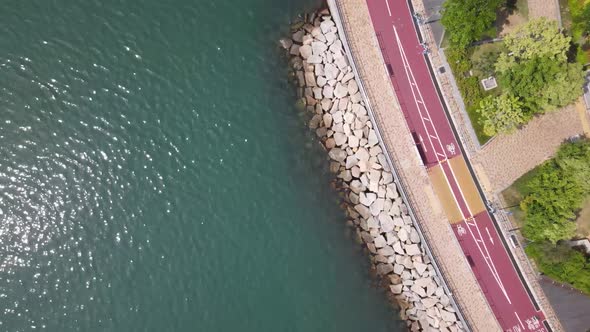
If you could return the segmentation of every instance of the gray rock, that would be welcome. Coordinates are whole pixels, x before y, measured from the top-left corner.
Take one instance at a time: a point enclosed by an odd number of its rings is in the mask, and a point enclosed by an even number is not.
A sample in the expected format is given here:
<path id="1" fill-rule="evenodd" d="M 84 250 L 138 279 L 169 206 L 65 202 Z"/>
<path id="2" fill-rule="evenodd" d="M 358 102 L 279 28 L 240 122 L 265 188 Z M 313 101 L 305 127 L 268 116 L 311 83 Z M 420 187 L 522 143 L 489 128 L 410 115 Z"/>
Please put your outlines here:
<path id="1" fill-rule="evenodd" d="M 324 20 L 320 25 L 321 32 L 325 35 L 326 34 L 332 30 L 330 29 L 334 26 L 334 22 L 330 20 Z"/>
<path id="2" fill-rule="evenodd" d="M 304 30 L 299 30 L 295 32 L 294 32 L 292 36 L 292 40 L 299 43 L 302 43 L 303 36 L 305 32 Z"/>
<path id="3" fill-rule="evenodd" d="M 330 99 L 334 97 L 333 92 L 334 94 L 334 88 L 329 85 L 325 85 L 323 88 L 323 94 L 325 98 Z M 332 101 L 329 102 L 332 103 Z"/>
<path id="4" fill-rule="evenodd" d="M 327 82 L 326 78 L 322 76 L 318 76 L 316 80 L 316 82 L 319 87 L 323 87 L 325 86 Z"/>
<path id="5" fill-rule="evenodd" d="M 355 73 L 349 72 L 345 74 L 341 80 L 341 81 L 343 84 L 348 82 L 352 79 L 354 78 L 354 74 Z M 356 101 L 353 102 L 358 103 L 360 100 Z M 353 95 L 352 93 L 351 96 Z"/>
<path id="6" fill-rule="evenodd" d="M 361 192 L 359 196 L 359 197 L 361 204 L 362 204 L 368 207 L 375 201 L 377 197 L 376 196 L 374 193 L 369 193 Z"/>
<path id="7" fill-rule="evenodd" d="M 320 35 L 322 35 L 322 32 L 319 26 L 315 26 L 317 27 L 312 28 L 311 32 L 310 32 L 313 37 L 316 38 Z"/>
<path id="8" fill-rule="evenodd" d="M 347 139 L 346 135 L 342 133 L 338 132 L 335 132 L 334 135 L 334 139 L 337 147 L 338 146 L 342 146 L 345 142 L 346 144 Z"/>
<path id="9" fill-rule="evenodd" d="M 383 208 L 385 200 L 381 198 L 377 198 L 371 205 L 370 207 L 371 213 L 373 216 L 377 216 L 379 213 L 383 211 Z"/>
<path id="10" fill-rule="evenodd" d="M 349 185 L 350 189 L 357 194 L 358 194 L 363 190 L 365 189 L 363 184 L 358 180 L 352 180 L 350 184 Z M 368 216 L 370 214 L 368 210 L 367 213 Z"/>
<path id="11" fill-rule="evenodd" d="M 298 82 L 299 86 L 301 87 L 305 86 L 305 82 L 304 73 L 302 71 L 298 71 L 297 70 L 296 75 Z"/>
<path id="12" fill-rule="evenodd" d="M 399 264 L 395 264 L 394 266 L 394 270 L 393 272 L 398 275 L 401 275 L 404 271 L 404 266 Z"/>
<path id="13" fill-rule="evenodd" d="M 305 77 L 306 85 L 309 87 L 314 87 L 316 86 L 316 82 L 314 73 L 312 72 L 307 72 L 305 73 Z"/>
<path id="14" fill-rule="evenodd" d="M 348 139 L 348 145 L 352 148 L 357 148 L 359 145 L 359 139 L 355 136 L 349 136 Z M 355 158 L 356 160 L 356 157 Z"/>
<path id="15" fill-rule="evenodd" d="M 283 38 L 279 40 L 280 46 L 287 50 L 289 50 L 293 44 L 293 41 L 291 39 L 287 38 Z"/>
<path id="16" fill-rule="evenodd" d="M 324 71 L 326 78 L 328 81 L 333 80 L 335 80 L 339 74 L 340 71 L 339 70 L 337 67 L 330 63 L 326 63 L 324 67 Z"/>
<path id="17" fill-rule="evenodd" d="M 405 242 L 407 241 L 409 236 L 407 231 L 403 228 L 401 228 L 398 232 L 398 234 L 397 234 L 400 240 L 400 241 Z"/>
<path id="18" fill-rule="evenodd" d="M 315 99 L 320 100 L 323 98 L 322 93 L 322 89 L 318 87 L 315 87 L 312 89 L 313 93 Z"/>
<path id="19" fill-rule="evenodd" d="M 348 82 L 348 87 L 347 85 L 348 92 L 351 96 L 358 92 L 358 86 L 355 80 L 352 80 Z"/>
<path id="20" fill-rule="evenodd" d="M 438 299 L 434 298 L 426 298 L 422 299 L 422 303 L 426 309 L 433 307 L 439 302 Z"/>
<path id="21" fill-rule="evenodd" d="M 381 248 L 386 246 L 387 245 L 386 241 L 384 237 L 380 235 L 374 239 L 374 243 L 376 247 L 377 248 Z"/>
<path id="22" fill-rule="evenodd" d="M 319 124 L 321 120 L 321 116 L 320 116 L 317 114 L 313 116 L 309 122 L 309 127 L 310 129 L 314 129 L 318 128 Z"/>
<path id="23" fill-rule="evenodd" d="M 353 192 L 350 192 L 349 195 L 349 199 L 352 204 L 359 204 L 359 196 Z"/>
<path id="24" fill-rule="evenodd" d="M 384 246 L 386 247 L 383 247 L 378 250 L 377 249 L 377 253 L 383 256 L 389 257 L 387 256 L 392 256 L 395 254 L 392 248 L 388 246 Z"/>
<path id="25" fill-rule="evenodd" d="M 311 44 L 313 40 L 313 36 L 309 34 L 305 34 L 302 39 L 303 46 L 304 45 L 309 45 Z"/>
<path id="26" fill-rule="evenodd" d="M 368 162 L 369 158 L 370 158 L 369 154 L 365 148 L 359 148 L 355 155 L 359 161 L 364 161 L 365 163 Z"/>
<path id="27" fill-rule="evenodd" d="M 426 295 L 426 294 L 425 290 L 421 287 L 418 286 L 414 284 L 410 289 L 421 297 L 425 297 Z"/>
<path id="28" fill-rule="evenodd" d="M 328 113 L 324 113 L 326 114 L 323 114 L 323 118 L 324 124 L 326 127 L 331 127 L 332 123 L 332 115 Z"/>
<path id="29" fill-rule="evenodd" d="M 334 91 L 334 96 L 337 98 L 341 98 L 345 97 L 348 93 L 347 88 L 339 82 L 338 82 Z"/>
<path id="30" fill-rule="evenodd" d="M 324 142 L 325 146 L 327 149 L 331 149 L 335 147 L 336 146 L 335 144 L 335 140 L 333 138 L 329 138 Z"/>
<path id="31" fill-rule="evenodd" d="M 427 269 L 427 265 L 419 262 L 415 262 L 414 265 L 414 267 L 419 275 L 423 275 L 423 274 L 426 270 Z"/>
<path id="32" fill-rule="evenodd" d="M 369 132 L 368 139 L 368 144 L 369 146 L 373 146 L 379 143 L 377 136 L 374 130 L 370 130 Z"/>
<path id="33" fill-rule="evenodd" d="M 324 69 L 323 65 L 321 64 L 316 64 L 314 67 L 314 72 L 318 78 L 320 76 L 325 76 Z"/>
<path id="34" fill-rule="evenodd" d="M 457 320 L 456 315 L 453 313 L 449 312 L 445 310 L 441 310 L 440 313 L 443 320 L 447 322 L 456 322 Z"/>
<path id="35" fill-rule="evenodd" d="M 405 246 L 406 253 L 411 256 L 417 255 L 421 255 L 421 251 L 418 245 L 416 244 L 411 244 Z"/>
<path id="36" fill-rule="evenodd" d="M 318 55 L 319 56 L 325 52 L 327 51 L 328 47 L 325 43 L 318 41 L 313 41 L 311 44 L 312 52 L 314 55 Z"/>
<path id="37" fill-rule="evenodd" d="M 322 62 L 322 57 L 318 55 L 314 54 L 313 54 L 307 58 L 307 62 L 310 64 L 321 64 Z"/>
<path id="38" fill-rule="evenodd" d="M 342 46 L 342 42 L 339 40 L 335 40 L 329 48 L 329 51 L 334 54 L 336 55 L 340 55 L 344 53 L 343 50 Z"/>
<path id="39" fill-rule="evenodd" d="M 331 108 L 332 104 L 332 103 L 331 99 L 326 98 L 321 100 L 321 106 L 322 110 L 326 111 L 326 112 Z M 325 95 L 323 91 L 324 97 Z"/>
<path id="40" fill-rule="evenodd" d="M 364 205 L 360 204 L 356 204 L 358 205 L 355 205 L 355 210 L 365 219 L 367 219 L 370 215 L 369 209 Z"/>
<path id="41" fill-rule="evenodd" d="M 339 124 L 343 122 L 343 115 L 342 111 L 337 111 L 332 114 L 333 118 L 333 122 L 336 124 Z"/>
<path id="42" fill-rule="evenodd" d="M 410 241 L 415 244 L 420 243 L 420 238 L 418 232 L 413 227 L 410 232 Z"/>
<path id="43" fill-rule="evenodd" d="M 358 162 L 358 158 L 357 160 L 355 156 L 348 156 L 346 160 L 346 166 L 345 164 L 346 169 L 350 169 L 354 167 Z M 351 175 L 354 176 L 354 175 L 351 171 Z"/>
<path id="44" fill-rule="evenodd" d="M 302 58 L 304 59 L 308 59 L 312 54 L 312 49 L 310 45 L 304 45 L 299 48 L 299 52 Z"/>
<path id="45" fill-rule="evenodd" d="M 390 285 L 390 289 L 393 294 L 401 294 L 403 285 L 402 284 L 398 284 L 396 285 Z M 395 267 L 393 268 L 395 269 Z M 393 271 L 395 272 L 395 270 Z"/>
<path id="46" fill-rule="evenodd" d="M 351 96 L 351 100 L 355 103 L 359 103 L 363 100 L 362 99 L 360 92 L 357 92 L 357 93 Z"/>
<path id="47" fill-rule="evenodd" d="M 401 255 L 405 255 L 405 253 L 400 243 L 401 242 L 397 242 L 393 243 L 393 246 L 392 246 L 395 252 Z"/>
<path id="48" fill-rule="evenodd" d="M 395 226 L 393 221 L 391 217 L 382 211 L 378 216 L 382 232 L 387 233 L 393 231 Z"/>
<path id="49" fill-rule="evenodd" d="M 393 182 L 393 177 L 392 173 L 388 172 L 384 171 L 386 172 L 382 172 L 382 184 L 388 184 Z"/>
<path id="50" fill-rule="evenodd" d="M 348 66 L 348 62 L 344 56 L 339 56 L 341 57 L 336 57 L 334 58 L 334 62 L 339 69 L 342 70 L 344 69 Z"/>
<path id="51" fill-rule="evenodd" d="M 378 264 L 376 268 L 376 271 L 377 275 L 383 276 L 388 274 L 392 272 L 393 270 L 393 265 L 388 263 L 384 263 L 386 264 Z"/>
<path id="52" fill-rule="evenodd" d="M 360 171 L 359 167 L 355 166 L 353 168 L 352 166 L 351 172 L 352 176 L 358 178 L 360 177 Z M 357 158 L 357 162 L 358 164 L 358 160 Z"/>
<path id="53" fill-rule="evenodd" d="M 336 41 L 337 37 L 335 32 L 329 32 L 324 35 L 326 40 L 326 42 L 329 46 L 330 45 L 335 41 Z"/>
<path id="54" fill-rule="evenodd" d="M 377 229 L 379 228 L 379 224 L 378 224 L 377 220 L 375 220 L 372 216 L 367 219 L 367 224 L 369 228 L 373 229 Z"/>
<path id="55" fill-rule="evenodd" d="M 347 156 L 347 153 L 343 150 L 339 148 L 335 148 L 331 150 L 330 150 L 328 154 L 329 154 L 330 158 L 336 161 L 343 163 Z"/>
<path id="56" fill-rule="evenodd" d="M 340 99 L 338 103 L 338 108 L 340 111 L 345 112 L 347 108 L 348 103 L 348 99 L 349 98 L 345 97 L 341 99 Z"/>

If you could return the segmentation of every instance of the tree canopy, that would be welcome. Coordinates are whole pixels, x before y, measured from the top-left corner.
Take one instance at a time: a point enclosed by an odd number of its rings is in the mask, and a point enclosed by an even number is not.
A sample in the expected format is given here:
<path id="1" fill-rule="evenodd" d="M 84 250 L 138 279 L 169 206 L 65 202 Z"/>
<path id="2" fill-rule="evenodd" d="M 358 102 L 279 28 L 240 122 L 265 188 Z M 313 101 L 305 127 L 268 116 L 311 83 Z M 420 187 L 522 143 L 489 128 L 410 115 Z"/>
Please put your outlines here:
<path id="1" fill-rule="evenodd" d="M 582 92 L 581 87 L 584 81 L 583 72 L 580 64 L 572 64 L 557 61 L 548 57 L 535 57 L 525 61 L 513 64 L 499 74 L 499 80 L 502 87 L 508 92 L 513 94 L 522 100 L 524 111 L 532 114 L 542 112 L 567 105 L 579 97 Z"/>
<path id="2" fill-rule="evenodd" d="M 443 5 L 443 12 L 441 22 L 449 35 L 451 44 L 460 48 L 465 48 L 472 42 L 480 38 L 483 32 L 487 30 L 496 19 L 496 10 L 505 2 L 501 0 L 447 0 Z"/>
<path id="3" fill-rule="evenodd" d="M 544 58 L 561 63 L 567 62 L 567 52 L 570 47 L 571 37 L 565 35 L 560 31 L 556 21 L 550 20 L 543 17 L 533 20 L 521 26 L 504 38 L 504 44 L 507 51 L 501 54 L 496 65 L 498 71 L 502 72 L 514 65 L 520 63 L 536 58 Z"/>
<path id="4" fill-rule="evenodd" d="M 515 130 L 520 125 L 524 123 L 528 120 L 528 116 L 523 109 L 523 103 L 517 98 L 509 94 L 503 94 L 498 97 L 489 96 L 485 98 L 480 102 L 480 106 L 477 111 L 481 113 L 484 133 L 489 136 L 493 136 L 500 132 L 509 133 Z"/>
<path id="5" fill-rule="evenodd" d="M 574 63 L 568 63 L 567 53 L 571 43 L 571 38 L 564 35 L 559 29 L 556 22 L 542 18 L 530 21 L 505 37 L 504 42 L 504 50 L 499 56 L 495 65 L 498 81 L 503 93 L 494 101 L 488 100 L 481 103 L 479 112 L 482 116 L 480 122 L 488 133 L 509 133 L 518 125 L 526 122 L 531 119 L 533 115 L 562 107 L 576 100 L 582 93 L 582 87 L 584 80 L 584 73 L 580 64 Z"/>
<path id="6" fill-rule="evenodd" d="M 522 201 L 520 205 L 525 214 L 524 220 L 523 235 L 532 241 L 548 241 L 554 243 L 560 240 L 570 239 L 574 236 L 576 228 L 575 222 L 576 212 L 580 209 L 584 199 L 590 194 L 590 141 L 584 140 L 574 143 L 567 143 L 562 146 L 556 157 L 540 166 L 533 177 L 526 185 L 528 194 Z"/>

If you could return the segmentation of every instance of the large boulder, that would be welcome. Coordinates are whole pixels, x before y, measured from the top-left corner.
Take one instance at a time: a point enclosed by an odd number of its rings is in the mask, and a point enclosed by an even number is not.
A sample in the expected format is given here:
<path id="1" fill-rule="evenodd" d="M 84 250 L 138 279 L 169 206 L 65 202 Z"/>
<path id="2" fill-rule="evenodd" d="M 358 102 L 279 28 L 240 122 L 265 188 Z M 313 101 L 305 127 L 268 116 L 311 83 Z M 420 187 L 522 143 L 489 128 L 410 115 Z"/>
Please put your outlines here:
<path id="1" fill-rule="evenodd" d="M 336 161 L 343 163 L 345 160 L 347 156 L 347 152 L 339 148 L 335 148 L 331 150 L 328 152 L 330 158 Z"/>
<path id="2" fill-rule="evenodd" d="M 348 91 L 346 87 L 339 82 L 338 82 L 334 91 L 334 96 L 337 98 L 341 98 L 345 97 L 348 93 Z"/>

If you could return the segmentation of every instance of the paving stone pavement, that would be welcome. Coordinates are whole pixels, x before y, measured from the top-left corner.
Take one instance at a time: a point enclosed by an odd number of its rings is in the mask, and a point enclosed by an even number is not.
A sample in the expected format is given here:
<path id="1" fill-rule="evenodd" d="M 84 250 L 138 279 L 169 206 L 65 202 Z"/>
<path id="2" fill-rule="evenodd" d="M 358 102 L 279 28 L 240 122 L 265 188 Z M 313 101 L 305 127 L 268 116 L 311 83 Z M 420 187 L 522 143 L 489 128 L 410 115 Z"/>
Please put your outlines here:
<path id="1" fill-rule="evenodd" d="M 487 178 L 487 183 L 483 183 L 485 190 L 491 193 L 498 193 L 510 185 L 521 176 L 555 154 L 561 144 L 570 137 L 584 133 L 584 121 L 572 104 L 560 110 L 547 113 L 534 119 L 523 128 L 509 135 L 501 135 L 494 138 L 472 158 L 472 163 L 477 172 Z"/>
<path id="2" fill-rule="evenodd" d="M 416 220 L 459 307 L 464 317 L 474 331 L 497 331 L 501 330 L 487 302 L 451 229 L 448 221 L 437 199 L 426 171 L 421 162 L 388 77 L 374 33 L 365 0 L 336 0 L 342 15 L 345 33 L 352 50 L 354 60 L 359 71 L 359 77 L 364 86 L 379 129 L 388 152 L 401 179 L 401 186 L 405 189 L 411 208 L 416 216 Z"/>
<path id="3" fill-rule="evenodd" d="M 559 5 L 558 0 L 528 0 L 529 15 L 529 19 L 544 17 L 558 21 L 561 27 L 561 19 Z"/>

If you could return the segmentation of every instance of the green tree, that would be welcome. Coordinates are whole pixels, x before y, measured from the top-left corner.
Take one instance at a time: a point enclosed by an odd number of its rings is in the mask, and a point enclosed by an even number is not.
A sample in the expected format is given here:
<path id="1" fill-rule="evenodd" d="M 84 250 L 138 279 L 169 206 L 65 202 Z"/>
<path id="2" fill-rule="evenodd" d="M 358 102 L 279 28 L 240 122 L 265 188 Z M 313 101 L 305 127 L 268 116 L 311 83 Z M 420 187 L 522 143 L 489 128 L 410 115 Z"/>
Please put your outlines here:
<path id="1" fill-rule="evenodd" d="M 572 175 L 559 168 L 555 161 L 549 161 L 541 166 L 536 176 L 531 179 L 527 186 L 530 193 L 520 204 L 521 208 L 525 213 L 525 225 L 523 229 L 523 235 L 529 239 L 537 241 L 547 240 L 554 243 L 560 240 L 572 238 L 575 233 L 576 225 L 574 221 L 576 211 L 580 209 L 584 195 L 584 189 Z"/>
<path id="2" fill-rule="evenodd" d="M 499 133 L 511 133 L 520 125 L 524 123 L 529 119 L 523 108 L 523 103 L 517 98 L 510 94 L 503 94 L 498 97 L 490 96 L 485 98 L 480 102 L 480 106 L 477 110 L 481 115 L 480 121 L 483 126 L 483 130 L 486 135 L 493 136 Z"/>
<path id="3" fill-rule="evenodd" d="M 556 21 L 550 20 L 543 17 L 531 21 L 515 30 L 504 38 L 504 43 L 507 51 L 500 55 L 496 67 L 499 72 L 503 72 L 515 65 L 534 58 L 544 58 L 561 63 L 565 63 L 568 59 L 566 53 L 570 47 L 571 37 L 565 35 L 560 31 Z"/>
<path id="4" fill-rule="evenodd" d="M 460 48 L 465 48 L 472 42 L 476 40 L 492 25 L 496 18 L 496 10 L 505 2 L 501 0 L 447 0 L 443 5 L 443 9 L 441 22 L 445 28 L 450 37 L 450 41 L 453 46 Z"/>
<path id="5" fill-rule="evenodd" d="M 527 109 L 530 114 L 542 112 L 564 106 L 572 102 L 582 94 L 582 87 L 584 80 L 584 74 L 580 65 L 557 61 L 548 57 L 536 57 L 514 64 L 499 73 L 498 79 L 502 88 L 520 98 L 524 103 L 523 107 Z"/>
<path id="6" fill-rule="evenodd" d="M 554 244 L 547 242 L 536 242 L 530 244 L 525 248 L 526 252 L 535 262 L 542 273 L 558 281 L 570 284 L 588 294 L 590 294 L 590 260 L 580 252 L 571 248 L 564 243 Z"/>

